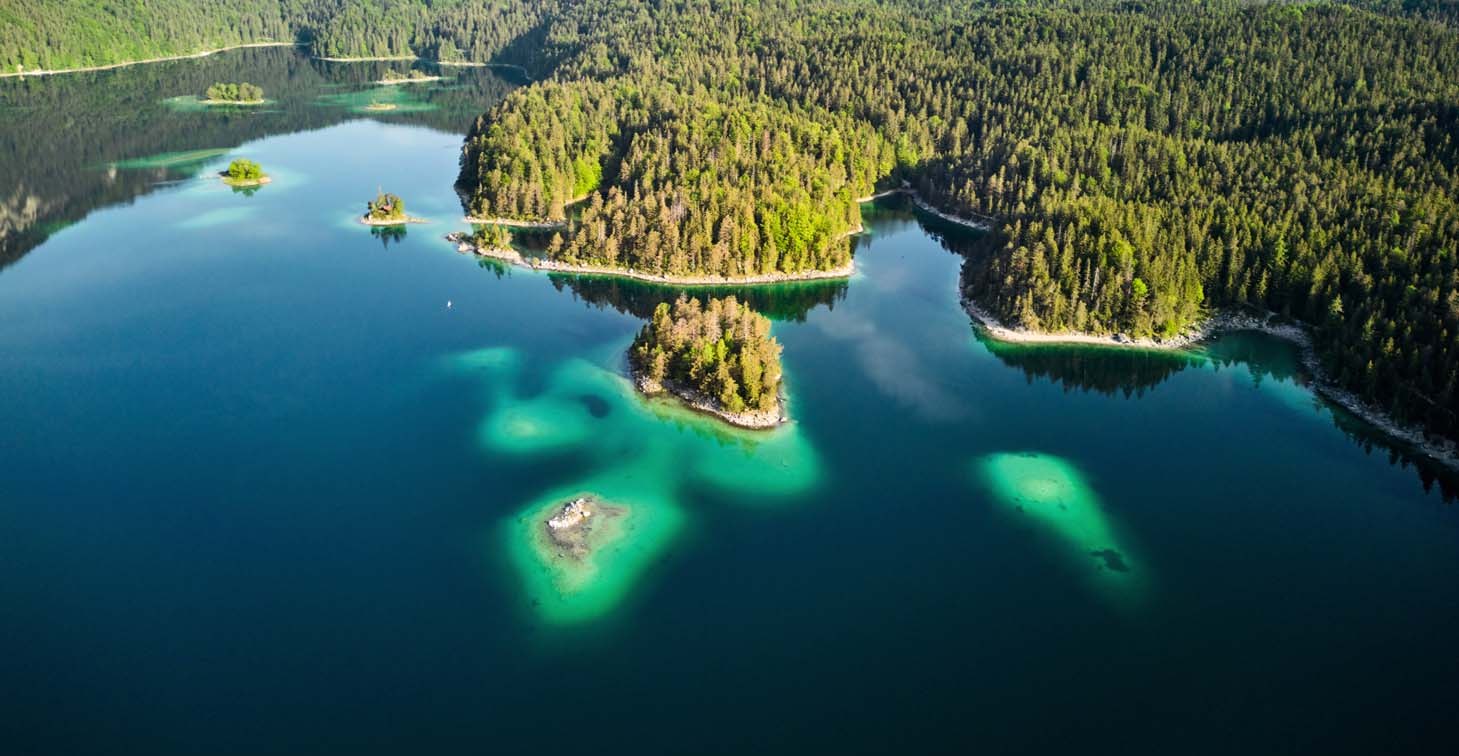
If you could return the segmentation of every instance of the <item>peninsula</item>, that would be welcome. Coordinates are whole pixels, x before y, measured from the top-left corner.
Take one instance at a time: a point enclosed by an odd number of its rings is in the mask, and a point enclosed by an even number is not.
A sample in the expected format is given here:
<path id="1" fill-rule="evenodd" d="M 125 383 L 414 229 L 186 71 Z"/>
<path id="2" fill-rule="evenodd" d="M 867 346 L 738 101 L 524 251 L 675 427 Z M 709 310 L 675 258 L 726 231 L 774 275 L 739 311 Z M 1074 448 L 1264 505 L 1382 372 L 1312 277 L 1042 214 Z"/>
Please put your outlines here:
<path id="1" fill-rule="evenodd" d="M 633 384 L 645 395 L 672 394 L 692 409 L 712 415 L 739 427 L 760 429 L 774 427 L 788 420 L 783 411 L 781 345 L 770 334 L 770 322 L 766 317 L 739 303 L 735 297 L 711 298 L 704 302 L 682 295 L 673 304 L 659 303 L 650 322 L 642 329 L 630 347 L 628 357 Z"/>
<path id="2" fill-rule="evenodd" d="M 405 204 L 399 196 L 382 192 L 377 193 L 376 199 L 367 201 L 367 212 L 359 218 L 361 223 L 371 226 L 395 226 L 413 223 L 426 223 L 425 219 L 409 216 L 405 210 Z"/>
<path id="3" fill-rule="evenodd" d="M 243 158 L 239 158 L 232 161 L 227 169 L 220 174 L 224 183 L 230 186 L 238 188 L 256 187 L 272 182 L 271 177 L 264 173 L 259 163 Z"/>

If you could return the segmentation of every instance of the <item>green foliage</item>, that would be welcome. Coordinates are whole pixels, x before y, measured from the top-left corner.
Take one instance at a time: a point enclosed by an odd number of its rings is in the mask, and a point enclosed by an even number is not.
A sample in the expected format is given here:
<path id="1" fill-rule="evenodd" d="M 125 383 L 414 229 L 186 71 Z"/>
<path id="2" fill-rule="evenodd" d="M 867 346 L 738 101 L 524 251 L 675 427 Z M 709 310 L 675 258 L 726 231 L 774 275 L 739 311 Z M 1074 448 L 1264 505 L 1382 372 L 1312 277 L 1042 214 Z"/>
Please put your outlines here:
<path id="1" fill-rule="evenodd" d="M 484 3 L 455 0 L 157 0 L 100 3 L 92 0 L 0 0 L 0 71 L 74 68 L 189 54 L 225 47 L 265 42 L 304 43 L 318 56 L 344 57 L 418 56 L 450 61 L 490 61 L 514 41 L 531 50 L 532 30 L 555 3 L 534 0 L 493 0 Z"/>
<path id="2" fill-rule="evenodd" d="M 473 235 L 473 243 L 479 248 L 502 250 L 511 248 L 513 236 L 509 228 L 498 224 L 481 226 Z"/>
<path id="3" fill-rule="evenodd" d="M 940 210 L 996 218 L 996 228 L 966 266 L 967 292 L 1003 319 L 1036 329 L 1173 336 L 1215 307 L 1248 304 L 1311 322 L 1319 354 L 1339 383 L 1398 415 L 1454 436 L 1459 428 L 1459 126 L 1459 37 L 1450 26 L 1405 14 L 1453 19 L 1435 7 L 1375 2 L 1331 4 L 1032 2 L 1020 4 L 897 0 L 881 3 L 718 0 L 649 8 L 620 0 L 580 0 L 549 15 L 540 59 L 553 78 L 515 93 L 479 120 L 469 140 L 461 174 L 475 212 L 521 218 L 564 218 L 583 164 L 601 165 L 603 177 L 550 254 L 561 259 L 657 272 L 738 274 L 829 267 L 846 259 L 844 233 L 860 223 L 854 196 L 905 181 Z"/>
<path id="4" fill-rule="evenodd" d="M 261 167 L 257 162 L 243 158 L 233 159 L 228 167 L 227 175 L 230 179 L 237 180 L 255 181 L 264 177 Z"/>
<path id="5" fill-rule="evenodd" d="M 219 102 L 228 102 L 251 103 L 258 102 L 263 99 L 263 91 L 259 86 L 244 82 L 242 83 L 215 83 L 207 88 L 205 95 L 208 100 Z"/>
<path id="6" fill-rule="evenodd" d="M 690 95 L 650 78 L 626 78 L 607 83 L 546 84 L 525 89 L 482 118 L 468 142 L 461 182 L 472 190 L 471 211 L 476 216 L 534 220 L 567 218 L 567 203 L 588 195 L 562 248 L 554 255 L 562 260 L 669 274 L 713 274 L 733 277 L 838 267 L 849 260 L 848 233 L 860 227 L 860 209 L 854 198 L 872 191 L 875 174 L 892 163 L 891 147 L 870 127 L 831 113 L 815 113 L 825 124 L 783 105 L 745 99 Z"/>
<path id="7" fill-rule="evenodd" d="M 380 191 L 374 200 L 367 201 L 367 210 L 366 217 L 372 220 L 403 220 L 407 218 L 404 204 L 400 197 Z"/>
<path id="8" fill-rule="evenodd" d="M 0 0 L 0 70 L 9 71 L 93 66 L 165 56 L 187 54 L 245 43 L 293 41 L 297 26 L 284 18 L 285 3 L 278 0 L 156 0 L 100 3 L 89 0 L 48 0 L 44 2 Z M 288 7 L 302 4 L 291 0 Z"/>
<path id="9" fill-rule="evenodd" d="M 388 82 L 402 82 L 423 80 L 429 78 L 428 74 L 421 70 L 417 69 L 411 69 L 406 72 L 400 72 L 392 69 L 386 71 L 382 76 L 382 80 Z"/>
<path id="10" fill-rule="evenodd" d="M 636 369 L 651 379 L 672 386 L 691 390 L 733 413 L 750 409 L 767 411 L 778 404 L 782 371 L 780 360 L 781 346 L 770 334 L 770 321 L 737 301 L 735 297 L 709 298 L 706 303 L 682 295 L 674 304 L 660 303 L 630 348 L 630 359 Z"/>

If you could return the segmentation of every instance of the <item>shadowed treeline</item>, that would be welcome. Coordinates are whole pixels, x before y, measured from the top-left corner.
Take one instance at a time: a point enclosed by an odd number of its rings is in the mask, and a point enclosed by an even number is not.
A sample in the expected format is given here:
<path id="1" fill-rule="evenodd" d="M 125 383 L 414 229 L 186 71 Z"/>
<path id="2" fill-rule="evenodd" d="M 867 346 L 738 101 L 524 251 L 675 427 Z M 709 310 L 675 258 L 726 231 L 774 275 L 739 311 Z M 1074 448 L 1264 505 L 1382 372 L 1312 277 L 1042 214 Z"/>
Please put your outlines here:
<path id="1" fill-rule="evenodd" d="M 825 280 L 749 286 L 719 286 L 673 287 L 632 280 L 602 276 L 554 275 L 549 277 L 558 291 L 567 290 L 586 303 L 601 308 L 606 307 L 647 320 L 660 303 L 672 303 L 682 294 L 699 297 L 719 298 L 732 295 L 757 312 L 777 321 L 803 321 L 811 310 L 821 306 L 831 309 L 845 297 L 848 284 L 843 280 Z"/>

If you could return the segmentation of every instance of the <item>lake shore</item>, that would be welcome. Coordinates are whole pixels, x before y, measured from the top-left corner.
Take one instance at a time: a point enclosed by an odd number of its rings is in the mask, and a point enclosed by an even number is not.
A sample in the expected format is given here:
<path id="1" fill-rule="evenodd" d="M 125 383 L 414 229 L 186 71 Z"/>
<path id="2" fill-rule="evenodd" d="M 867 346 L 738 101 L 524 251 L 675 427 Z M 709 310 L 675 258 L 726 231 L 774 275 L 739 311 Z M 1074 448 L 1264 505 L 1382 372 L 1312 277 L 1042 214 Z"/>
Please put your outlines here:
<path id="1" fill-rule="evenodd" d="M 538 552 L 546 564 L 560 559 L 576 564 L 591 560 L 603 547 L 619 539 L 625 534 L 619 521 L 619 527 L 612 526 L 614 520 L 624 517 L 628 511 L 626 507 L 610 504 L 593 493 L 583 492 L 547 509 L 548 518 L 537 517 L 542 521 L 542 533 L 545 537 Z"/>
<path id="2" fill-rule="evenodd" d="M 402 61 L 417 61 L 434 64 L 438 66 L 460 68 L 500 68 L 518 70 L 524 78 L 530 79 L 527 69 L 517 64 L 469 61 L 446 61 L 411 55 L 400 55 L 398 56 L 363 56 L 355 57 L 347 56 L 343 57 L 335 56 L 312 56 L 317 60 L 332 62 Z"/>
<path id="3" fill-rule="evenodd" d="M 334 56 L 311 56 L 316 60 L 331 62 L 357 62 L 380 61 L 388 61 L 419 60 L 418 56 L 410 55 L 400 55 L 398 56 L 346 56 L 342 57 Z"/>
<path id="4" fill-rule="evenodd" d="M 993 218 L 959 216 L 944 212 L 934 207 L 923 199 L 914 189 L 905 186 L 897 188 L 889 189 L 854 199 L 858 204 L 862 204 L 895 194 L 902 194 L 908 196 L 915 206 L 923 212 L 934 216 L 944 221 L 976 230 L 985 232 L 993 229 L 995 222 Z"/>
<path id="5" fill-rule="evenodd" d="M 374 84 L 384 86 L 390 86 L 437 81 L 443 80 L 445 77 L 437 75 L 429 75 L 425 76 L 410 77 L 395 79 L 383 79 L 375 81 Z"/>
<path id="6" fill-rule="evenodd" d="M 709 415 L 736 427 L 749 430 L 768 430 L 790 421 L 784 410 L 785 403 L 783 396 L 777 396 L 774 407 L 768 411 L 750 410 L 736 413 L 723 408 L 709 398 L 690 388 L 667 381 L 655 381 L 635 368 L 630 359 L 629 364 L 630 381 L 639 393 L 650 398 L 671 397 L 680 404 L 698 413 Z"/>
<path id="7" fill-rule="evenodd" d="M 524 220 L 501 217 L 491 218 L 482 218 L 469 215 L 463 218 L 464 222 L 471 225 L 495 225 L 516 228 L 544 230 L 567 227 L 567 220 Z M 571 199 L 564 204 L 564 208 L 569 208 L 587 199 L 591 196 L 590 192 Z"/>
<path id="8" fill-rule="evenodd" d="M 412 216 L 408 216 L 398 219 L 373 219 L 366 216 L 359 216 L 359 222 L 367 226 L 383 227 L 386 226 L 397 226 L 411 224 L 422 224 L 431 222 L 429 220 Z"/>
<path id="9" fill-rule="evenodd" d="M 267 104 L 271 101 L 266 99 L 246 100 L 228 100 L 206 99 L 198 99 L 199 104 L 210 106 L 230 105 L 235 106 L 255 106 Z"/>
<path id="10" fill-rule="evenodd" d="M 467 216 L 462 220 L 471 225 L 496 225 L 517 228 L 546 230 L 544 229 L 566 228 L 566 221 L 532 221 L 503 218 L 482 218 Z"/>
<path id="11" fill-rule="evenodd" d="M 261 186 L 271 183 L 273 179 L 269 176 L 261 176 L 255 179 L 236 179 L 229 176 L 224 171 L 220 176 L 221 181 L 228 186 L 238 188 L 245 188 Z"/>
<path id="12" fill-rule="evenodd" d="M 1262 316 L 1228 310 L 1214 314 L 1182 333 L 1166 339 L 1132 338 L 1122 334 L 1100 335 L 1068 332 L 1060 333 L 1045 333 L 1007 326 L 970 299 L 962 297 L 963 308 L 985 334 L 996 341 L 1023 344 L 1078 345 L 1155 350 L 1183 350 L 1227 332 L 1242 331 L 1257 331 L 1288 341 L 1298 348 L 1302 366 L 1309 376 L 1313 391 L 1391 437 L 1402 441 L 1440 464 L 1459 471 L 1459 444 L 1446 439 L 1431 439 L 1419 425 L 1400 422 L 1384 410 L 1369 404 L 1353 393 L 1336 384 L 1321 366 L 1307 328 L 1301 324 L 1278 322 L 1272 314 Z M 964 287 L 960 276 L 959 289 Z"/>
<path id="13" fill-rule="evenodd" d="M 604 266 L 568 264 L 543 258 L 526 258 L 515 250 L 478 247 L 468 236 L 460 231 L 446 235 L 446 239 L 457 245 L 458 252 L 470 253 L 538 271 L 621 277 L 653 283 L 688 286 L 768 284 L 799 281 L 838 279 L 850 277 L 855 271 L 854 261 L 848 261 L 845 265 L 829 270 L 816 270 L 797 273 L 779 273 L 761 274 L 739 277 L 709 276 L 678 276 L 645 273 L 629 269 Z"/>
<path id="14" fill-rule="evenodd" d="M 103 65 L 60 69 L 40 69 L 32 71 L 17 71 L 0 73 L 0 78 L 56 75 L 61 74 L 110 70 L 135 65 L 200 58 L 227 51 L 248 48 L 304 46 L 300 43 L 292 42 L 260 42 L 242 44 L 207 50 L 195 53 L 149 58 Z"/>

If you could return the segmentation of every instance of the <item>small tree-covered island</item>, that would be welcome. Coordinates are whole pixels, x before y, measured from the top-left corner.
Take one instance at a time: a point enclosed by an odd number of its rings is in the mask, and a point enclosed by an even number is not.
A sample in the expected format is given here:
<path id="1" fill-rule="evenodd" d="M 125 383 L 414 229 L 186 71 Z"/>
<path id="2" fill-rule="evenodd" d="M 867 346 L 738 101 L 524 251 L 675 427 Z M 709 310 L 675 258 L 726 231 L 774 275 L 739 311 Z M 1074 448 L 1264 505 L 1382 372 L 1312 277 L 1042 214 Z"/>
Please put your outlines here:
<path id="1" fill-rule="evenodd" d="M 376 83 L 382 85 L 395 85 L 413 83 L 420 83 L 440 80 L 444 77 L 437 75 L 430 75 L 416 68 L 404 73 L 388 69 Z"/>
<path id="2" fill-rule="evenodd" d="M 224 183 L 230 186 L 242 188 L 260 186 L 271 182 L 272 178 L 263 172 L 262 168 L 257 162 L 244 158 L 239 158 L 232 160 L 227 169 L 220 174 Z"/>
<path id="3" fill-rule="evenodd" d="M 629 360 L 633 381 L 640 391 L 651 396 L 669 392 L 693 409 L 719 417 L 732 425 L 748 428 L 770 428 L 786 421 L 781 394 L 781 345 L 770 334 L 770 320 L 730 297 L 701 300 L 682 295 L 672 306 L 661 302 L 630 348 Z"/>
<path id="4" fill-rule="evenodd" d="M 367 211 L 359 220 L 366 225 L 377 226 L 393 226 L 414 223 L 425 223 L 425 219 L 414 217 L 407 214 L 403 200 L 397 195 L 382 192 L 378 192 L 375 199 L 367 201 Z"/>
<path id="5" fill-rule="evenodd" d="M 208 105 L 258 105 L 266 102 L 262 88 L 246 82 L 241 83 L 216 83 L 208 87 L 201 102 Z"/>

